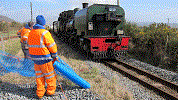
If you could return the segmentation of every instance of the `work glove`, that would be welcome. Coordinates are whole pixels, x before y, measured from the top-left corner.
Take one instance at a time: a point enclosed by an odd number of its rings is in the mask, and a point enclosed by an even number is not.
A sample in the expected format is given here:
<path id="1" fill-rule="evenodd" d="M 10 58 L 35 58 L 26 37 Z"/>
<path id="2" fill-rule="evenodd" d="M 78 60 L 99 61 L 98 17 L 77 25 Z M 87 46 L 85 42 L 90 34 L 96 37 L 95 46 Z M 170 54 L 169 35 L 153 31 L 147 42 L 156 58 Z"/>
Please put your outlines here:
<path id="1" fill-rule="evenodd" d="M 55 61 L 58 60 L 58 57 L 55 58 L 54 57 L 52 63 L 54 64 Z"/>

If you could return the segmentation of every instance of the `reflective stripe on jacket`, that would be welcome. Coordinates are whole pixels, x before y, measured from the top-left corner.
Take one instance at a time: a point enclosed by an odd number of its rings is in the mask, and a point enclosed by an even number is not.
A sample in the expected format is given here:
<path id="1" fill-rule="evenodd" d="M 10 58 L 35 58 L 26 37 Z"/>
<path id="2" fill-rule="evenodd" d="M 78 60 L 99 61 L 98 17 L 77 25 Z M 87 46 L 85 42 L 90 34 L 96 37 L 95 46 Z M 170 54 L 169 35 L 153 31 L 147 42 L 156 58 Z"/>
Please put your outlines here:
<path id="1" fill-rule="evenodd" d="M 23 42 L 26 43 L 27 43 L 29 33 L 25 33 L 23 37 L 22 38 Z"/>
<path id="2" fill-rule="evenodd" d="M 32 30 L 29 34 L 28 41 L 29 53 L 31 57 L 35 64 L 40 65 L 41 65 L 50 61 L 57 56 L 57 48 L 56 44 L 49 31 L 48 31 L 44 29 L 32 29 Z"/>

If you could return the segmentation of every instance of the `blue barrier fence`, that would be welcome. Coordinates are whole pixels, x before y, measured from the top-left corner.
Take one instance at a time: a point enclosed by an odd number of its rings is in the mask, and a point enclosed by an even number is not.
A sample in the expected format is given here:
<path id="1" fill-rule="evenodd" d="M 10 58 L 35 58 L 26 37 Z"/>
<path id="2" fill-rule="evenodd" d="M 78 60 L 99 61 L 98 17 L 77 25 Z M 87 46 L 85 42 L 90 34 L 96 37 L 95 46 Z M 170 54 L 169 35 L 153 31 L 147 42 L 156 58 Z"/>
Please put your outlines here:
<path id="1" fill-rule="evenodd" d="M 16 56 L 10 54 L 2 51 L 0 49 L 0 70 L 1 74 L 0 75 L 5 75 L 3 74 L 11 72 L 16 73 L 18 73 L 23 76 L 27 77 L 31 77 L 35 76 L 34 65 L 33 61 L 29 60 L 31 59 L 20 58 Z"/>
<path id="2" fill-rule="evenodd" d="M 18 73 L 23 76 L 28 77 L 34 77 L 35 75 L 34 65 L 33 61 L 29 59 L 21 58 L 18 57 L 2 51 L 0 49 L 0 74 L 1 76 L 6 74 L 7 73 L 11 72 L 16 73 Z M 56 61 L 53 65 L 55 70 L 58 75 L 62 76 L 66 79 L 68 79 L 78 85 L 84 88 L 90 88 L 90 84 L 82 78 L 76 74 L 74 70 L 66 63 L 60 58 L 58 56 L 58 61 Z"/>

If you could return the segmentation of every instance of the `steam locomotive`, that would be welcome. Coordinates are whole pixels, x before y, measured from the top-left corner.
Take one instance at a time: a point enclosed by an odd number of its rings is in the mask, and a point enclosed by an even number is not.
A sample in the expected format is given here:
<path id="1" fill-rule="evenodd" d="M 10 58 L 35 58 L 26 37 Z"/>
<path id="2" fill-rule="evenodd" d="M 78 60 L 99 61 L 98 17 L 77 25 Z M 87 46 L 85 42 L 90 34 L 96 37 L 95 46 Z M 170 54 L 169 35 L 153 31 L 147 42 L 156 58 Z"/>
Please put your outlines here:
<path id="1" fill-rule="evenodd" d="M 89 56 L 95 59 L 106 59 L 110 58 L 123 57 L 128 50 L 128 45 L 130 37 L 129 36 L 125 36 L 123 30 L 123 26 L 125 19 L 125 13 L 123 9 L 123 8 L 118 5 L 98 4 L 94 4 L 88 7 L 88 3 L 83 3 L 83 9 L 75 8 L 74 10 L 70 10 L 62 12 L 59 14 L 58 21 L 54 21 L 53 24 L 53 30 L 56 35 L 60 37 L 64 37 L 71 45 L 79 45 L 82 50 L 86 52 L 88 56 Z"/>

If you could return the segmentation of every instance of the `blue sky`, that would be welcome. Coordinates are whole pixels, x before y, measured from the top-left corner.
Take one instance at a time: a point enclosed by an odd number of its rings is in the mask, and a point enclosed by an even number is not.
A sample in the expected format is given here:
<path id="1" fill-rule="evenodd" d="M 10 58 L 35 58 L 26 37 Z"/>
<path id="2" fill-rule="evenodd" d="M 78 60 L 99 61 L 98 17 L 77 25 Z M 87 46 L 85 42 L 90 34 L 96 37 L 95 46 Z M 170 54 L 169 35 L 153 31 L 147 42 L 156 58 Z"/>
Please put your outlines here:
<path id="1" fill-rule="evenodd" d="M 117 0 L 17 0 L 1 0 L 0 3 L 0 15 L 8 16 L 9 17 L 19 22 L 25 22 L 30 21 L 31 17 L 30 6 L 30 2 L 34 3 L 33 4 L 33 19 L 35 19 L 37 15 L 43 15 L 46 19 L 47 24 L 51 25 L 53 21 L 57 20 L 59 13 L 65 10 L 69 10 L 73 9 L 77 7 L 82 9 L 82 3 L 84 2 L 88 2 L 90 7 L 93 3 L 104 4 L 117 4 Z M 162 23 L 160 22 L 167 23 L 168 21 L 167 17 L 168 18 L 170 18 L 169 22 L 171 23 L 178 23 L 178 0 L 120 0 L 120 6 L 124 8 L 126 15 L 126 19 L 127 21 L 136 22 L 151 22 Z"/>

